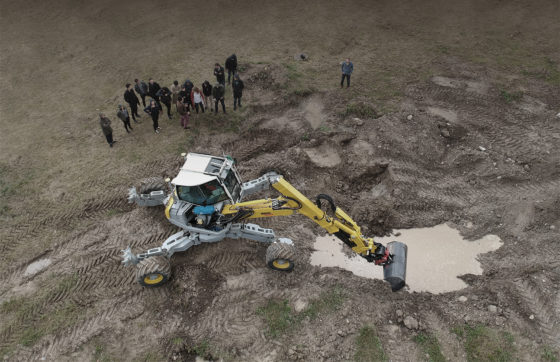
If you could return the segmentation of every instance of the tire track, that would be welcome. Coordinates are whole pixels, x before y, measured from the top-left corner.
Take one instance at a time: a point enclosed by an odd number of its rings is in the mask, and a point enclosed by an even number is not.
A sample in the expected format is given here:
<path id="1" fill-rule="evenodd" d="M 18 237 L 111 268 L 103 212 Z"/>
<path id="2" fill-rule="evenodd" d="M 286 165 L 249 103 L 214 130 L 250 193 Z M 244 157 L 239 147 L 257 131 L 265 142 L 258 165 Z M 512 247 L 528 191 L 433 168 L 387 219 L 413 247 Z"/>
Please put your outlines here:
<path id="1" fill-rule="evenodd" d="M 515 286 L 525 304 L 533 314 L 535 316 L 537 324 L 542 332 L 553 345 L 560 346 L 560 316 L 549 301 L 545 300 L 535 286 L 527 280 L 516 281 Z M 557 299 L 560 298 L 557 294 Z"/>

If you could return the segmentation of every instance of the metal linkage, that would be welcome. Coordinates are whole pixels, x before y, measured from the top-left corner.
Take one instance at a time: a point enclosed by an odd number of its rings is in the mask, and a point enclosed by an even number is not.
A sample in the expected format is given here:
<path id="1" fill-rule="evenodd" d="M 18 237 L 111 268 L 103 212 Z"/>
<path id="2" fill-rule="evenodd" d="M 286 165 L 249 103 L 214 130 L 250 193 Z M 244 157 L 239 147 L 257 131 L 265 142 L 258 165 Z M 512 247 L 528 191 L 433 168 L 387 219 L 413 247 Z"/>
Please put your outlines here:
<path id="1" fill-rule="evenodd" d="M 138 194 L 138 193 L 135 187 L 131 187 L 128 192 L 128 203 L 135 203 L 139 206 L 159 206 L 166 203 L 167 196 L 164 190 L 153 191 L 149 194 Z"/>
<path id="2" fill-rule="evenodd" d="M 272 183 L 276 182 L 276 181 L 283 176 L 274 172 L 269 172 L 256 179 L 243 183 L 242 187 L 242 191 L 244 196 L 250 195 L 270 188 Z"/>

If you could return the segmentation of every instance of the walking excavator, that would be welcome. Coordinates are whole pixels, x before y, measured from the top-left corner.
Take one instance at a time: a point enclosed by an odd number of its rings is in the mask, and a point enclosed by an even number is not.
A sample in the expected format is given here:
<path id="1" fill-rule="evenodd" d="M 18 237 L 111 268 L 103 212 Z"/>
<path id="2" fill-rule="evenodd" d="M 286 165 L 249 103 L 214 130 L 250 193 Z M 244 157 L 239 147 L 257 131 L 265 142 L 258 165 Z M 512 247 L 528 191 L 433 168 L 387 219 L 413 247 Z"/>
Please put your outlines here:
<path id="1" fill-rule="evenodd" d="M 395 292 L 405 287 L 407 252 L 407 245 L 393 240 L 385 246 L 362 234 L 360 228 L 349 215 L 335 205 L 334 200 L 326 194 L 319 194 L 313 202 L 296 189 L 277 172 L 268 172 L 256 179 L 242 183 L 233 158 L 227 156 L 221 157 L 196 153 L 181 154 L 186 160 L 174 180 L 153 178 L 145 180 L 138 189 L 133 187 L 129 190 L 128 201 L 139 206 L 165 206 L 165 217 L 182 230 L 168 237 L 160 246 L 135 255 L 129 247 L 123 251 L 123 265 L 137 265 L 137 281 L 144 287 L 157 287 L 167 282 L 171 276 L 170 258 L 175 253 L 185 251 L 195 245 L 217 242 L 227 238 L 246 238 L 268 244 L 265 263 L 273 270 L 288 272 L 293 270 L 296 253 L 293 241 L 287 238 L 277 237 L 272 229 L 264 228 L 246 221 L 253 219 L 302 214 L 336 237 L 367 261 L 383 267 L 385 279 Z M 244 201 L 248 196 L 271 188 L 281 194 L 273 198 Z M 331 212 L 322 210 L 326 206 Z"/>

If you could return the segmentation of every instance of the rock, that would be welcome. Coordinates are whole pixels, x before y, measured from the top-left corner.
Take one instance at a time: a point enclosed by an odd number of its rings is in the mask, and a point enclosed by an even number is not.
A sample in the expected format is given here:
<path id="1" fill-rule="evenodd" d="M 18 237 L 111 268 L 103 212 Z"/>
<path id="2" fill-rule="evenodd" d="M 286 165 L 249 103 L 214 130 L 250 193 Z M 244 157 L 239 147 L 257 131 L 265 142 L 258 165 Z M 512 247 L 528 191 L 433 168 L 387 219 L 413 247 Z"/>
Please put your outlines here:
<path id="1" fill-rule="evenodd" d="M 485 148 L 481 146 L 478 147 L 479 150 L 484 152 L 485 150 L 486 152 L 486 148 Z"/>
<path id="2" fill-rule="evenodd" d="M 556 117 L 559 118 L 560 118 L 560 113 L 556 114 Z"/>
<path id="3" fill-rule="evenodd" d="M 400 236 L 401 234 L 402 233 L 398 232 L 394 234 L 396 237 Z M 401 312 L 402 314 L 402 311 Z"/>
<path id="4" fill-rule="evenodd" d="M 343 331 L 342 330 L 338 330 L 337 334 L 342 337 L 346 336 L 345 335 Z"/>
<path id="5" fill-rule="evenodd" d="M 498 310 L 497 306 L 493 305 L 489 305 L 488 307 L 488 311 L 492 313 L 497 313 Z"/>
<path id="6" fill-rule="evenodd" d="M 450 134 L 449 130 L 445 127 L 441 127 L 439 128 L 440 132 L 440 135 L 445 138 L 450 138 Z"/>
<path id="7" fill-rule="evenodd" d="M 556 228 L 555 225 L 550 225 L 550 229 L 553 230 Z"/>
<path id="8" fill-rule="evenodd" d="M 458 301 L 463 303 L 467 301 L 469 299 L 465 296 L 460 296 L 458 299 Z"/>
<path id="9" fill-rule="evenodd" d="M 532 313 L 529 317 L 530 320 L 534 320 L 535 318 L 535 317 Z"/>
<path id="10" fill-rule="evenodd" d="M 530 166 L 527 164 L 526 164 L 523 166 L 524 170 L 529 171 L 530 170 Z"/>
<path id="11" fill-rule="evenodd" d="M 358 118 L 353 118 L 354 121 L 357 126 L 361 126 L 365 123 L 364 122 L 362 119 Z"/>
<path id="12" fill-rule="evenodd" d="M 402 317 L 403 315 L 403 311 L 399 309 L 400 310 L 396 310 L 396 313 L 397 317 Z"/>
<path id="13" fill-rule="evenodd" d="M 407 116 L 407 120 L 409 120 L 409 121 L 413 119 L 413 114 L 412 116 L 411 114 Z"/>
<path id="14" fill-rule="evenodd" d="M 404 320 L 404 325 L 409 329 L 413 330 L 418 329 L 418 322 L 415 318 L 411 316 L 407 316 Z"/>

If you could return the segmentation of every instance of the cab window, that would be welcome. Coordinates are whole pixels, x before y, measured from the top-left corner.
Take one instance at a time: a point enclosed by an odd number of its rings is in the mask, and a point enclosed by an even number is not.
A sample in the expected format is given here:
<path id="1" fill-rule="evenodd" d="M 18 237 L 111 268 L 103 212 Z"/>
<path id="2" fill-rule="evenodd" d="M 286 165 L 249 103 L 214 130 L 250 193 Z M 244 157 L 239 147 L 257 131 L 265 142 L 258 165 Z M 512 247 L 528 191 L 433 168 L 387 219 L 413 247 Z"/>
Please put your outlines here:
<path id="1" fill-rule="evenodd" d="M 187 202 L 203 206 L 210 205 L 229 199 L 227 194 L 217 180 L 213 180 L 204 184 L 195 186 L 177 186 L 177 193 L 180 199 Z"/>

